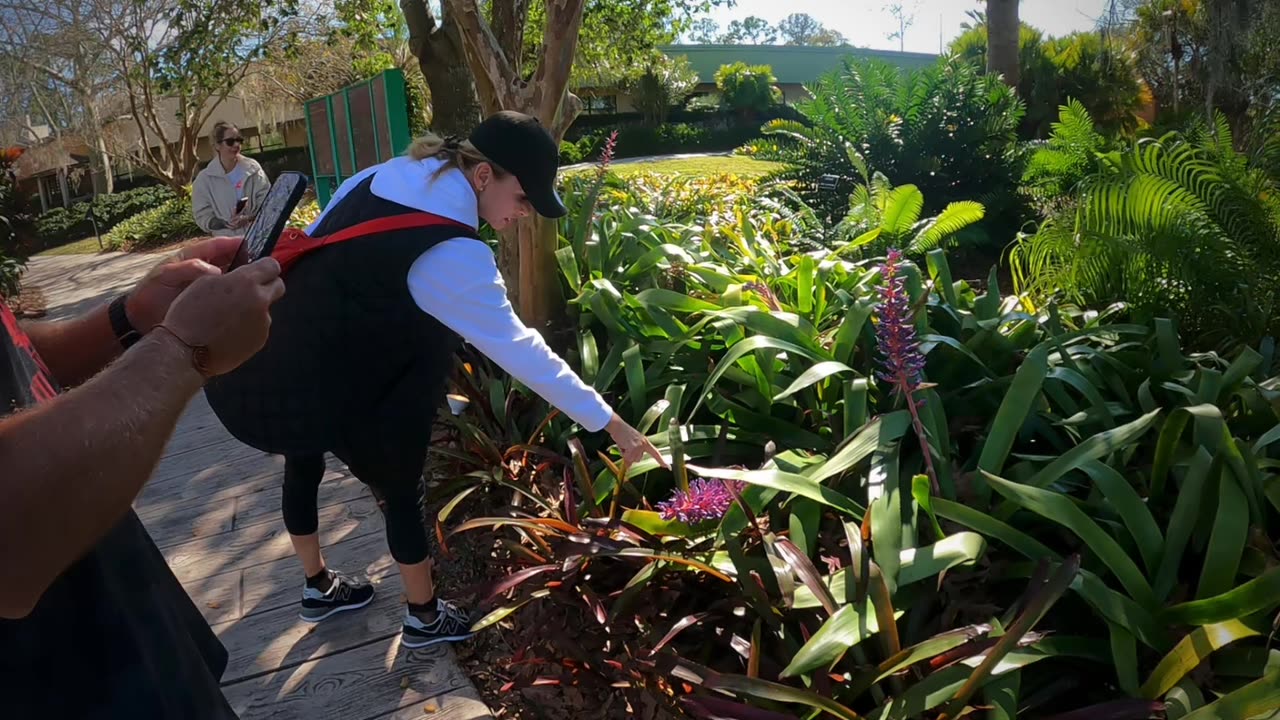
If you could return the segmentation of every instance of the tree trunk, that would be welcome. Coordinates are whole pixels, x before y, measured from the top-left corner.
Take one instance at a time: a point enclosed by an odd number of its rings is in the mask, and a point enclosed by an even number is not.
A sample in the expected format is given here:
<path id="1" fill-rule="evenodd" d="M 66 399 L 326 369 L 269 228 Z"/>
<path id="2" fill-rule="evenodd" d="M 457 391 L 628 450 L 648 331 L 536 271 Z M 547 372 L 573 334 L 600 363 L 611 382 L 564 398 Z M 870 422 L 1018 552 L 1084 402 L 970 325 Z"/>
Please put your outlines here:
<path id="1" fill-rule="evenodd" d="M 986 11 L 988 35 L 988 72 L 1000 74 L 1007 85 L 1016 88 L 1020 79 L 1019 52 L 1020 26 L 1018 11 L 1018 0 L 986 0 Z"/>
<path id="2" fill-rule="evenodd" d="M 401 0 L 400 6 L 405 16 L 409 31 L 410 48 L 417 60 L 431 95 L 432 118 L 431 129 L 441 135 L 467 135 L 479 121 L 481 109 L 471 71 L 468 65 L 458 24 L 450 19 L 447 3 L 442 9 L 443 23 L 437 23 L 428 0 Z"/>
<path id="3" fill-rule="evenodd" d="M 99 183 L 91 177 L 95 169 L 101 171 L 102 181 L 102 192 L 109 194 L 114 193 L 114 180 L 111 160 L 103 133 L 103 124 L 96 104 L 96 99 L 86 94 L 80 98 L 88 115 L 89 125 L 87 129 L 91 141 L 90 146 L 92 153 L 92 158 L 90 163 L 91 181 L 95 196 L 99 192 Z"/>

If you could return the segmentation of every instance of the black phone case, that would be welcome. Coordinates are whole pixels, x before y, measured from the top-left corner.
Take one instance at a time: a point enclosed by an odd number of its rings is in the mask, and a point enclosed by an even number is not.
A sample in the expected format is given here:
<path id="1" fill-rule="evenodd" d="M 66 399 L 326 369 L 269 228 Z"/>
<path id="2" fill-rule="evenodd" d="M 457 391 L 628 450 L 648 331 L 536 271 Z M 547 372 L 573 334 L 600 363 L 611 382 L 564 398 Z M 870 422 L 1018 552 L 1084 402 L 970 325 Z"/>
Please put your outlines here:
<path id="1" fill-rule="evenodd" d="M 273 185 L 262 208 L 254 222 L 246 232 L 245 238 L 248 263 L 270 255 L 285 227 L 291 214 L 300 201 L 309 184 L 308 178 L 300 172 L 286 171 L 281 173 Z M 273 197 L 272 192 L 283 182 L 292 182 L 293 184 L 285 198 Z"/>

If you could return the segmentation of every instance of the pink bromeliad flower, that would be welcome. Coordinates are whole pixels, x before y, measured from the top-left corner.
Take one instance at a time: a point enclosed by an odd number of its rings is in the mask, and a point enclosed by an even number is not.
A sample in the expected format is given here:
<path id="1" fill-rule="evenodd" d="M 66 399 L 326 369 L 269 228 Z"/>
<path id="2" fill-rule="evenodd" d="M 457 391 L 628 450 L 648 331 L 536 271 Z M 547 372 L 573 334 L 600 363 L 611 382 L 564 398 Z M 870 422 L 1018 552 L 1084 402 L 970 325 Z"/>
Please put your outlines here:
<path id="1" fill-rule="evenodd" d="M 697 479 L 690 483 L 689 491 L 678 491 L 668 500 L 657 505 L 663 519 L 668 520 L 677 519 L 682 522 L 690 524 L 722 518 L 734 502 L 736 493 L 740 493 L 746 485 L 742 481 Z"/>

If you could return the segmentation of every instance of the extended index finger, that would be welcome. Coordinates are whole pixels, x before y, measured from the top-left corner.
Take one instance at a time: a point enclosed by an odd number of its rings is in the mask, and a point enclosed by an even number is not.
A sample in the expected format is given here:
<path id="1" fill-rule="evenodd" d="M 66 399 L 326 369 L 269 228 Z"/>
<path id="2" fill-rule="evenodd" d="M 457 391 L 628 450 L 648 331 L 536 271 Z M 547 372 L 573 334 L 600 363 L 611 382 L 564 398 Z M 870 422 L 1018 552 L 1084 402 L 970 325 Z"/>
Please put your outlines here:
<path id="1" fill-rule="evenodd" d="M 274 258 L 266 257 L 237 269 L 233 273 L 243 274 L 259 284 L 265 285 L 273 282 L 281 276 L 281 268 L 279 264 Z"/>
<path id="2" fill-rule="evenodd" d="M 189 244 L 176 254 L 175 259 L 180 261 L 184 260 L 197 259 L 224 269 L 231 262 L 243 241 L 242 237 L 214 237 Z"/>

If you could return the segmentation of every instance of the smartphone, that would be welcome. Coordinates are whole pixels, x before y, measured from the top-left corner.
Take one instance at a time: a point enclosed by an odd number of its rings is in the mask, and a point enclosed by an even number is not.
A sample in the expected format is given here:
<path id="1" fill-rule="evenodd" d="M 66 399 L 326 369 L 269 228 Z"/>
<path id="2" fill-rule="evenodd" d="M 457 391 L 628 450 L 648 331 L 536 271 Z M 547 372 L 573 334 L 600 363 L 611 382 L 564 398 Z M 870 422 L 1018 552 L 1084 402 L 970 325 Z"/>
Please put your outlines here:
<path id="1" fill-rule="evenodd" d="M 237 202 L 234 213 L 237 215 L 242 213 L 248 202 L 248 197 L 241 197 Z"/>
<path id="2" fill-rule="evenodd" d="M 231 266 L 231 269 L 270 255 L 292 212 L 300 201 L 308 186 L 308 179 L 301 172 L 287 171 L 281 173 L 271 187 L 253 222 L 246 231 L 241 248 Z"/>

